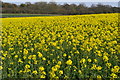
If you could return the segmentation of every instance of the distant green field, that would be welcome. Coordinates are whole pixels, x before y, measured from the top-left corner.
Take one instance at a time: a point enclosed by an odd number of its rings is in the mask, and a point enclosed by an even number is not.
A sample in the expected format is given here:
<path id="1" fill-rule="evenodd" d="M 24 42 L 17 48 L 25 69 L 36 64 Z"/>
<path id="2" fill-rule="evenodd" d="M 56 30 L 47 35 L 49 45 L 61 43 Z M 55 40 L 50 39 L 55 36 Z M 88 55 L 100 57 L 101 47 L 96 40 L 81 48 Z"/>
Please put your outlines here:
<path id="1" fill-rule="evenodd" d="M 3 19 L 4 18 L 9 17 L 30 17 L 43 16 L 55 16 L 57 15 L 49 14 L 2 14 Z"/>

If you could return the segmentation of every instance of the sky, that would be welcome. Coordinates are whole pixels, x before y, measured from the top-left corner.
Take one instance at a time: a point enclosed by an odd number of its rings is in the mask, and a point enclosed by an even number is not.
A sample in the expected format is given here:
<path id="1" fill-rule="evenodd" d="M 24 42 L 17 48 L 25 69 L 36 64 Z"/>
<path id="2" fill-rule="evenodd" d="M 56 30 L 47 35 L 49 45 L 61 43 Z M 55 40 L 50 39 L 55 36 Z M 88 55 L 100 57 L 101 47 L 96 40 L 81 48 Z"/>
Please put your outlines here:
<path id="1" fill-rule="evenodd" d="M 119 2 L 120 0 L 2 0 L 0 1 L 7 2 L 36 2 L 43 1 L 48 2 L 52 1 L 57 2 Z"/>

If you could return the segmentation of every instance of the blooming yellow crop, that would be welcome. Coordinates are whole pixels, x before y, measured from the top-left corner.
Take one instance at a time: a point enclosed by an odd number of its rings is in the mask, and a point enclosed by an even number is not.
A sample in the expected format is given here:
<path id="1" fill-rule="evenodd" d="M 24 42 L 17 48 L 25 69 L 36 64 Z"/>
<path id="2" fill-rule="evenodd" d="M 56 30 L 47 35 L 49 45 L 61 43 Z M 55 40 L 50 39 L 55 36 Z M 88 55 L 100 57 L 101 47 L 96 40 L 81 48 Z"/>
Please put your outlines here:
<path id="1" fill-rule="evenodd" d="M 1 47 L 0 54 L 1 52 L 0 60 L 1 58 L 0 65 L 0 69 L 2 72 L 2 77 L 3 79 L 8 78 L 41 78 L 53 80 L 62 80 L 66 79 L 70 80 L 72 79 L 74 80 L 88 78 L 98 78 L 98 80 L 104 78 L 102 79 L 113 78 L 119 78 L 120 68 L 119 61 L 120 47 L 118 43 L 119 34 L 118 34 L 120 25 L 119 27 L 118 23 L 119 23 L 118 17 L 118 13 L 114 13 L 110 14 L 100 14 L 82 15 L 60 16 L 38 17 L 32 17 L 10 18 L 1 18 L 2 20 L 2 30 L 0 29 L 2 35 L 0 35 L 1 43 Z"/>

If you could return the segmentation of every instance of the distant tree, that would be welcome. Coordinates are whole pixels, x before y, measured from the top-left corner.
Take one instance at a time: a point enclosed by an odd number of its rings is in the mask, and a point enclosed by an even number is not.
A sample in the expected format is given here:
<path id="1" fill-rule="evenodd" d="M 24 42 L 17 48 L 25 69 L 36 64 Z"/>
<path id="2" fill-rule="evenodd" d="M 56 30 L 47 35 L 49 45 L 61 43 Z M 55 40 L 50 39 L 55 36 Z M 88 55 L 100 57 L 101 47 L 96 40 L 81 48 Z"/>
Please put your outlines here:
<path id="1" fill-rule="evenodd" d="M 63 5 L 62 6 L 63 10 L 64 8 L 64 14 L 69 14 L 70 12 L 70 5 L 66 3 Z"/>
<path id="2" fill-rule="evenodd" d="M 88 9 L 85 4 L 79 4 L 77 7 L 77 13 L 80 14 L 87 14 L 88 13 Z"/>
<path id="3" fill-rule="evenodd" d="M 20 4 L 20 7 L 26 7 L 26 4 Z"/>
<path id="4" fill-rule="evenodd" d="M 3 2 L 1 0 L 0 2 L 0 8 L 2 8 L 2 6 Z"/>
<path id="5" fill-rule="evenodd" d="M 26 6 L 30 6 L 31 4 L 31 2 L 25 2 Z"/>
<path id="6" fill-rule="evenodd" d="M 1 8 L 2 6 L 2 13 L 23 13 L 38 14 L 62 14 L 69 15 L 84 14 L 88 14 L 103 13 L 120 13 L 120 7 L 113 7 L 109 5 L 105 5 L 101 4 L 93 5 L 90 7 L 88 7 L 84 4 L 78 4 L 80 5 L 72 4 L 68 4 L 66 3 L 62 5 L 58 4 L 54 2 L 48 2 L 50 3 L 44 2 L 38 2 L 31 4 L 33 3 L 27 2 L 23 4 L 23 3 L 19 5 L 9 3 L 5 3 L 1 1 L 0 3 L 2 3 Z"/>
<path id="7" fill-rule="evenodd" d="M 58 6 L 59 7 L 55 2 L 49 2 L 47 6 L 48 12 L 51 14 L 57 14 L 58 10 Z"/>
<path id="8" fill-rule="evenodd" d="M 69 14 L 75 14 L 73 15 L 77 14 L 77 5 L 75 4 L 70 4 L 70 7 Z"/>

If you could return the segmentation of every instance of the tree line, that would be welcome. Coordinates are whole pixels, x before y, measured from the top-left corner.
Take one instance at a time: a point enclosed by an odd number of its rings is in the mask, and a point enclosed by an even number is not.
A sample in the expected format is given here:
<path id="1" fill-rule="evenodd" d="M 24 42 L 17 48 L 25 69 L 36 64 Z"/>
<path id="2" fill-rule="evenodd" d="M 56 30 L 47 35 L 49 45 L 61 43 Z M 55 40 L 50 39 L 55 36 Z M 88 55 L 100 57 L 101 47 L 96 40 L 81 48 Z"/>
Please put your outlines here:
<path id="1" fill-rule="evenodd" d="M 78 5 L 74 4 L 70 4 L 64 3 L 66 4 L 61 4 L 61 5 L 54 2 L 48 2 L 50 3 L 44 2 L 39 2 L 33 3 L 27 2 L 23 4 L 17 5 L 15 4 L 2 2 L 2 7 L 1 5 L 2 9 L 2 13 L 20 13 L 35 14 L 57 14 L 70 15 L 85 14 L 90 14 L 105 13 L 119 13 L 120 7 L 113 7 L 109 5 L 98 4 L 96 5 L 92 5 L 89 7 L 88 7 L 84 4 L 80 4 Z"/>

